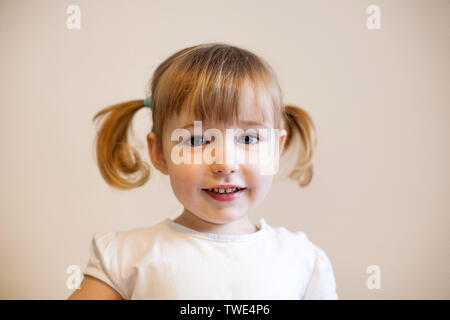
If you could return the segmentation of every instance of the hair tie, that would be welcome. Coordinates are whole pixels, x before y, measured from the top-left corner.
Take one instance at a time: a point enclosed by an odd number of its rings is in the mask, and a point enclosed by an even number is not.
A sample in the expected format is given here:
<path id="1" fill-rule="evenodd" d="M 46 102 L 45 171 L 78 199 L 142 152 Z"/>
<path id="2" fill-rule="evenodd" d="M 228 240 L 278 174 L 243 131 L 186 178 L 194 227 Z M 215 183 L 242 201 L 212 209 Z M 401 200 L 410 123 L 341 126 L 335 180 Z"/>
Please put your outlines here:
<path id="1" fill-rule="evenodd" d="M 150 109 L 151 105 L 152 97 L 151 96 L 147 97 L 144 101 L 144 105 L 145 107 L 149 107 Z"/>

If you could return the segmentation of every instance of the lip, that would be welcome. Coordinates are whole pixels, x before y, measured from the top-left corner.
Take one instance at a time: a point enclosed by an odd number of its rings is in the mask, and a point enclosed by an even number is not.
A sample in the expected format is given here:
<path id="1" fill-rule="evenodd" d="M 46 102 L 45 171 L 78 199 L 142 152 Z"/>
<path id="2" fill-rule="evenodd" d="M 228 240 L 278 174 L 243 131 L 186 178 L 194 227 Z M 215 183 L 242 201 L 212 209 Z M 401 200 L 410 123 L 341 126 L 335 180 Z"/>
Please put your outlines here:
<path id="1" fill-rule="evenodd" d="M 217 194 L 219 193 L 212 192 L 207 189 L 202 189 L 207 195 L 214 199 L 218 201 L 226 202 L 231 201 L 238 199 L 247 188 L 242 188 L 242 189 L 233 193 L 228 193 L 230 194 L 225 193 Z"/>
<path id="2" fill-rule="evenodd" d="M 244 187 L 242 187 L 238 185 L 214 185 L 216 186 L 207 187 L 202 189 L 223 189 L 232 188 L 247 189 Z"/>

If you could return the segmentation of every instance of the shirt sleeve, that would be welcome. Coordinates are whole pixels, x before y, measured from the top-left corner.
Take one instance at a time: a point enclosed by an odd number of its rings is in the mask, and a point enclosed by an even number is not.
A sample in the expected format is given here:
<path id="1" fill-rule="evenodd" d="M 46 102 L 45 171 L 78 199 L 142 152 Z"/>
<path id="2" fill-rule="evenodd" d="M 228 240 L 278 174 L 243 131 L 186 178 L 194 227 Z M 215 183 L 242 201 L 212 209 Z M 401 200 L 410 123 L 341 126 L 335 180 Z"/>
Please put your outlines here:
<path id="1" fill-rule="evenodd" d="M 115 290 L 125 299 L 123 292 L 119 286 L 114 273 L 117 271 L 117 259 L 115 237 L 115 232 L 101 232 L 99 233 L 95 233 L 91 240 L 90 251 L 90 257 L 86 267 L 84 270 L 83 274 L 94 277 L 106 283 Z"/>
<path id="2" fill-rule="evenodd" d="M 313 271 L 306 290 L 303 299 L 308 300 L 337 300 L 338 296 L 336 290 L 336 283 L 333 270 L 329 259 L 323 250 L 314 245 L 315 258 L 315 262 Z"/>

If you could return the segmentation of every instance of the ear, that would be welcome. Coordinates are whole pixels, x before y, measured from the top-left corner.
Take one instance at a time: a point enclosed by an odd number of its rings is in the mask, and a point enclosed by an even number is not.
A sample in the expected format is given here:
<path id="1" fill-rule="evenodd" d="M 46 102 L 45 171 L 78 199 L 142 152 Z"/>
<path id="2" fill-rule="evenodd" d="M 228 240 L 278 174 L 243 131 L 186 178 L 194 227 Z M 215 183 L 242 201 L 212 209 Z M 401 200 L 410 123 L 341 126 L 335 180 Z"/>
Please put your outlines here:
<path id="1" fill-rule="evenodd" d="M 279 156 L 281 157 L 282 154 L 284 150 L 285 140 L 286 142 L 287 133 L 285 129 L 281 129 L 279 135 Z"/>
<path id="2" fill-rule="evenodd" d="M 151 161 L 154 167 L 159 170 L 159 171 L 165 175 L 168 175 L 168 167 L 167 162 L 164 156 L 163 149 L 159 144 L 154 133 L 150 132 L 147 136 L 148 150 Z"/>

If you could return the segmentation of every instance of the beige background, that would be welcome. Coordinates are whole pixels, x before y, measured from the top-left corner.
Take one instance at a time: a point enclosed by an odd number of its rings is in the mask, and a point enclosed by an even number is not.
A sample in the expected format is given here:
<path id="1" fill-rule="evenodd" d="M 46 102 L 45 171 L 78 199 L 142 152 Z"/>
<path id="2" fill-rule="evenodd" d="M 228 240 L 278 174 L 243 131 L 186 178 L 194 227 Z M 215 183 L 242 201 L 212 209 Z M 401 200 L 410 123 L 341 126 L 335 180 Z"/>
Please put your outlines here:
<path id="1" fill-rule="evenodd" d="M 92 117 L 101 107 L 130 99 L 144 98 L 146 84 L 157 65 L 176 50 L 204 42 L 223 41 L 249 49 L 267 59 L 278 75 L 286 101 L 305 107 L 316 123 L 320 140 L 316 163 L 316 174 L 309 188 L 300 189 L 293 181 L 278 179 L 265 201 L 250 215 L 253 221 L 263 217 L 274 226 L 284 226 L 293 231 L 304 231 L 315 244 L 324 249 L 332 262 L 340 299 L 450 299 L 450 221 L 449 82 L 450 76 L 449 1 L 376 0 L 330 1 L 129 1 L 109 0 L 33 1 L 1 0 L 0 5 L 0 54 L 1 150 L 0 299 L 66 299 L 73 291 L 66 288 L 67 266 L 76 264 L 83 269 L 87 263 L 91 236 L 95 232 L 151 225 L 167 217 L 175 218 L 182 209 L 171 191 L 168 178 L 156 173 L 152 181 L 141 188 L 122 192 L 111 189 L 102 179 L 95 163 L 93 144 L 95 133 Z M 150 128 L 149 110 L 144 108 L 135 118 L 136 143 L 147 161 L 145 134 Z M 381 7 L 381 30 L 368 30 L 366 8 L 372 3 Z M 67 7 L 74 4 L 81 8 L 81 30 L 66 29 Z M 370 264 L 381 268 L 381 290 L 369 290 L 366 285 Z"/>

